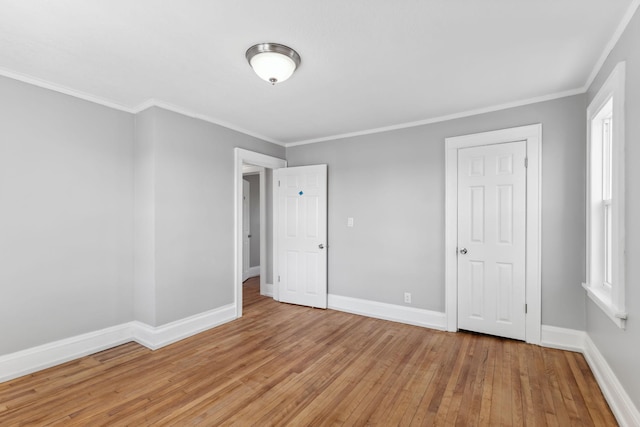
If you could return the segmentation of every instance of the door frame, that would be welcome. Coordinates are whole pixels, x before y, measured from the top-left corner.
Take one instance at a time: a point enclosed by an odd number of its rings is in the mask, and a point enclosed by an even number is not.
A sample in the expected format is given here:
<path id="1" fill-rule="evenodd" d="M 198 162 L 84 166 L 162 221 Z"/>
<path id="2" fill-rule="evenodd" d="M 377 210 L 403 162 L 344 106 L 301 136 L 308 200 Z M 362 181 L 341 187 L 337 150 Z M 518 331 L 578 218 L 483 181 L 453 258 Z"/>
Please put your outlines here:
<path id="1" fill-rule="evenodd" d="M 244 228 L 247 226 L 246 221 L 247 220 L 245 207 L 246 197 L 244 193 L 245 181 L 248 188 L 249 196 L 249 219 L 248 217 L 249 222 L 248 225 L 249 231 L 248 235 L 250 235 L 251 214 L 250 209 L 251 183 L 245 179 L 245 173 L 243 173 L 243 190 L 243 201 L 242 224 L 243 232 L 242 236 L 243 240 L 242 249 L 242 281 L 247 281 L 249 272 L 251 265 L 251 244 L 250 240 L 247 248 L 244 241 L 247 230 Z M 245 266 L 245 258 L 248 254 L 248 260 Z M 248 236 L 247 239 L 250 239 Z"/>
<path id="2" fill-rule="evenodd" d="M 266 232 L 262 229 L 266 230 L 266 174 L 266 170 L 264 167 L 252 165 L 243 164 L 243 174 L 242 172 L 243 179 L 248 176 L 259 176 L 259 205 L 260 241 L 260 249 L 263 247 L 262 239 L 266 237 Z M 260 294 L 265 295 L 271 295 L 273 292 L 268 290 L 269 286 L 266 282 L 266 276 L 261 274 L 260 277 Z M 243 272 L 243 282 L 247 279 Z M 263 261 L 261 252 L 260 256 L 261 265 Z"/>
<path id="3" fill-rule="evenodd" d="M 258 166 L 269 169 L 275 169 L 282 168 L 287 166 L 287 161 L 279 158 L 235 147 L 234 152 L 234 230 L 235 234 L 234 243 L 234 301 L 236 308 L 236 318 L 242 317 L 242 251 L 243 247 L 242 240 L 242 191 L 243 165 L 248 164 Z M 266 279 L 267 262 L 266 264 L 267 253 L 266 224 L 260 231 L 261 235 L 260 254 L 261 261 L 260 265 L 261 285 L 261 291 Z M 261 224 L 264 211 L 266 214 L 266 191 L 263 191 L 263 184 L 266 190 L 266 181 L 261 178 L 260 205 Z M 272 258 L 273 263 L 272 271 L 276 272 L 275 265 L 275 254 Z"/>
<path id="4" fill-rule="evenodd" d="M 525 279 L 527 308 L 525 334 L 526 342 L 539 345 L 541 341 L 541 193 L 541 165 L 542 123 L 454 137 L 445 138 L 445 177 L 446 181 L 445 208 L 445 308 L 448 331 L 454 332 L 458 331 L 458 321 L 457 234 L 458 201 L 457 192 L 458 160 L 458 149 L 526 140 L 526 155 L 528 160 L 526 191 L 526 259 L 525 263 L 526 273 Z"/>

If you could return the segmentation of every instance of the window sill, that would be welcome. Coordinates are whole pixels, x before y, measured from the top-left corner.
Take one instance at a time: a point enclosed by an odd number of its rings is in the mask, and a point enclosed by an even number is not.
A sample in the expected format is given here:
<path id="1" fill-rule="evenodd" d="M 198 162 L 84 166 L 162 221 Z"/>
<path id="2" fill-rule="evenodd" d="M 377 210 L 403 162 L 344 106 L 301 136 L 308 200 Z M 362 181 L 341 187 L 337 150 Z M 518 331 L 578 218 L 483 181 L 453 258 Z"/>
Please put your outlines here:
<path id="1" fill-rule="evenodd" d="M 619 328 L 624 329 L 626 325 L 627 313 L 619 311 L 613 306 L 610 295 L 606 292 L 590 285 L 583 283 L 582 285 L 590 298 Z"/>

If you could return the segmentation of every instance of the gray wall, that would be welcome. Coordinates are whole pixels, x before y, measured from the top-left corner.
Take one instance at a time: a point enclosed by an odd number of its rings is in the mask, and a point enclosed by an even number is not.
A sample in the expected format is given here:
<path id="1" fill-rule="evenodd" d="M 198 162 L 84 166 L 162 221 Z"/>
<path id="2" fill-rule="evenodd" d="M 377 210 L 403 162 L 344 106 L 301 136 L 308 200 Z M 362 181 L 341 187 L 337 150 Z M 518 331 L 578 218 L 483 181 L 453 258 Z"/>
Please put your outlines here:
<path id="1" fill-rule="evenodd" d="M 232 303 L 234 292 L 234 273 L 233 269 L 234 249 L 234 148 L 238 147 L 277 157 L 284 157 L 284 148 L 216 125 L 158 108 L 153 108 L 148 112 L 154 116 L 155 128 L 154 154 L 155 158 L 155 198 L 154 202 L 155 234 L 155 266 L 156 312 L 155 325 L 160 325 Z"/>
<path id="2" fill-rule="evenodd" d="M 403 292 L 412 292 L 413 307 L 443 312 L 445 308 L 444 257 L 445 138 L 455 136 L 536 123 L 543 124 L 542 165 L 542 315 L 544 324 L 583 330 L 585 326 L 585 296 L 579 285 L 584 276 L 585 242 L 584 184 L 585 170 L 585 95 L 580 95 L 434 124 L 383 133 L 287 148 L 287 158 L 290 166 L 327 163 L 329 172 L 328 220 L 329 224 L 329 292 L 333 294 L 403 305 Z M 354 217 L 354 228 L 347 228 L 347 217 Z"/>
<path id="3" fill-rule="evenodd" d="M 615 66 L 620 61 L 626 61 L 626 84 L 625 99 L 626 105 L 625 130 L 626 152 L 625 175 L 626 187 L 626 308 L 629 316 L 625 330 L 619 329 L 589 298 L 587 305 L 587 332 L 607 361 L 637 407 L 640 408 L 640 369 L 638 369 L 638 356 L 640 352 L 640 298 L 640 265 L 637 261 L 640 257 L 640 223 L 637 219 L 640 215 L 640 192 L 637 187 L 640 182 L 640 169 L 637 164 L 640 160 L 640 98 L 640 12 L 637 11 L 588 91 L 588 100 L 591 101 Z"/>
<path id="4" fill-rule="evenodd" d="M 233 302 L 234 146 L 284 158 L 284 148 L 212 124 L 153 107 L 136 116 L 0 76 L 0 258 L 3 262 L 0 271 L 0 355 L 136 320 L 156 326 Z"/>
<path id="5" fill-rule="evenodd" d="M 250 256 L 250 267 L 255 267 L 260 266 L 260 177 L 257 173 L 253 175 L 245 175 L 244 179 L 250 182 L 250 213 L 251 217 L 250 224 L 251 241 Z"/>
<path id="6" fill-rule="evenodd" d="M 134 286 L 133 292 L 134 298 L 134 318 L 150 325 L 156 324 L 155 251 L 155 142 L 157 138 L 156 134 L 155 115 L 152 110 L 147 110 L 135 115 L 134 164 Z"/>
<path id="7" fill-rule="evenodd" d="M 0 355 L 133 320 L 133 167 L 134 120 L 132 115 L 0 76 L 0 261 Z"/>

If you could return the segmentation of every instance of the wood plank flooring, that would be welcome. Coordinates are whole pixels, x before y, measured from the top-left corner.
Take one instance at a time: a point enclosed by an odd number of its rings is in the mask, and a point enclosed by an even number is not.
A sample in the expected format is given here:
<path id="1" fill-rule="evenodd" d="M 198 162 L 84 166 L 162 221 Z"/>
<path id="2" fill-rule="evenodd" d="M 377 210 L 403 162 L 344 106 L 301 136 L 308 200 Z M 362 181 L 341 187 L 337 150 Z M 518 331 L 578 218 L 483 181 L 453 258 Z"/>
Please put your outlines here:
<path id="1" fill-rule="evenodd" d="M 133 342 L 5 383 L 0 385 L 0 426 L 37 425 L 143 426 L 224 425 L 257 426 L 280 425 L 307 426 L 341 425 L 508 426 L 616 426 L 615 420 L 581 354 L 538 347 L 515 341 L 467 333 L 447 333 L 328 310 L 320 310 L 278 303 L 260 295 L 256 278 L 245 283 L 243 318 L 153 352 Z"/>

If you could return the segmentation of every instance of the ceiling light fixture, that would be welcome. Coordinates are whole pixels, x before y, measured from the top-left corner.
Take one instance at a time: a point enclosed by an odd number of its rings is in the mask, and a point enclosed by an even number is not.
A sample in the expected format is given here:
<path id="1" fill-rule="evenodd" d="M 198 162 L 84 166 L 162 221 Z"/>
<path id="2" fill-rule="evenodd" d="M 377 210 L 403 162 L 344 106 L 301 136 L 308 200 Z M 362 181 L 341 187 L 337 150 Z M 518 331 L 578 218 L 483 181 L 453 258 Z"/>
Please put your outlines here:
<path id="1" fill-rule="evenodd" d="M 301 63 L 301 59 L 298 53 L 292 49 L 284 45 L 275 43 L 261 43 L 250 47 L 246 52 L 246 57 L 249 63 L 259 77 L 273 85 L 287 80 L 293 73 Z"/>

